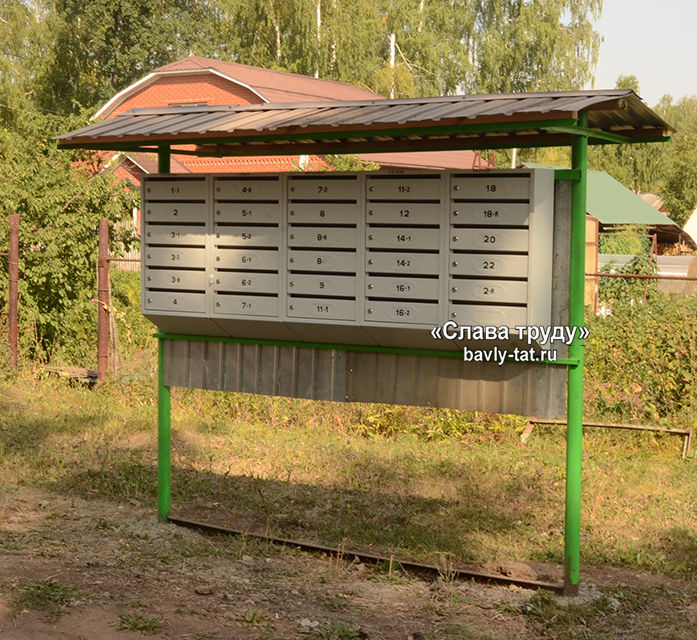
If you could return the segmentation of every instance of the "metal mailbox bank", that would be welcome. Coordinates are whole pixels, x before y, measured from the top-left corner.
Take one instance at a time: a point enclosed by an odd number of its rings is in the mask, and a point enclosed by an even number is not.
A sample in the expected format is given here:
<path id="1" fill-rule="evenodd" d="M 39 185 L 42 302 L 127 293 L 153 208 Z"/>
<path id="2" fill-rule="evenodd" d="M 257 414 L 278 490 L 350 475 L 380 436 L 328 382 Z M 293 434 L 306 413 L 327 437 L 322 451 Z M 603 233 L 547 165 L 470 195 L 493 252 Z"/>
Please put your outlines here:
<path id="1" fill-rule="evenodd" d="M 143 186 L 143 311 L 158 327 L 158 514 L 162 520 L 170 517 L 170 386 L 185 386 L 344 401 L 351 400 L 417 404 L 567 418 L 564 592 L 577 594 L 580 576 L 585 212 L 588 145 L 667 141 L 672 129 L 630 90 L 588 91 L 311 103 L 199 106 L 134 110 L 59 137 L 59 147 L 157 152 L 159 174 L 146 177 Z M 171 153 L 211 156 L 356 153 L 570 146 L 571 170 L 221 175 L 170 175 Z M 487 361 L 466 355 L 492 347 L 513 348 L 547 326 L 572 336 L 551 358 Z M 484 340 L 457 327 L 489 327 Z M 549 345 L 532 339 L 534 352 Z"/>

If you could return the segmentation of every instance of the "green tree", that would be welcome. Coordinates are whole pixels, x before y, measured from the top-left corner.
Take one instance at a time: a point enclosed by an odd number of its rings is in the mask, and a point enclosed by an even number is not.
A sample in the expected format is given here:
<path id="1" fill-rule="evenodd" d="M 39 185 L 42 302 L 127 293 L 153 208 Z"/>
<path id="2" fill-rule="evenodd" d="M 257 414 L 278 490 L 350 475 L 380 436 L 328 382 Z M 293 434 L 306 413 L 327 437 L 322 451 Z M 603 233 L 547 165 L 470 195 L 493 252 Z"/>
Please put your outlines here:
<path id="1" fill-rule="evenodd" d="M 104 217 L 115 223 L 130 213 L 135 201 L 125 184 L 114 184 L 99 157 L 92 154 L 58 151 L 53 135 L 77 127 L 82 121 L 24 111 L 16 129 L 0 131 L 0 204 L 0 217 L 21 213 L 20 238 L 20 321 L 24 352 L 47 357 L 63 353 L 81 359 L 92 353 L 92 335 L 96 333 L 95 281 L 98 219 Z M 114 227 L 114 248 L 130 240 L 124 228 Z M 0 270 L 0 299 L 6 302 L 7 272 Z M 0 241 L 6 247 L 8 241 L 4 236 Z M 6 225 L 2 225 L 2 233 L 7 234 Z"/>

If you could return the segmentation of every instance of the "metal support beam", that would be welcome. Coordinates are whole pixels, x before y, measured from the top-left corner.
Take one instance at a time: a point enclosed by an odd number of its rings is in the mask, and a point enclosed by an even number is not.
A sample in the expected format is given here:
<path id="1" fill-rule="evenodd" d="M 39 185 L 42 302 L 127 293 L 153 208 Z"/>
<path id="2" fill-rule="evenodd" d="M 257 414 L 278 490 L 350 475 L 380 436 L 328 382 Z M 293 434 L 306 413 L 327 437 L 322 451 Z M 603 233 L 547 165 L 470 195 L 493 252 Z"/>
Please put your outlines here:
<path id="1" fill-rule="evenodd" d="M 580 540 L 583 412 L 583 373 L 584 341 L 576 337 L 569 347 L 568 358 L 578 360 L 578 365 L 569 367 L 568 378 L 567 423 L 566 490 L 564 571 L 564 594 L 573 596 L 578 594 L 580 578 Z M 582 327 L 584 323 L 585 249 L 585 228 L 587 176 L 587 157 L 588 137 L 579 135 L 572 144 L 572 170 L 577 171 L 579 176 L 572 186 L 570 267 L 569 327 Z M 586 128 L 588 123 L 588 113 L 580 112 L 578 126 Z"/>
<path id="2" fill-rule="evenodd" d="M 163 522 L 167 522 L 171 509 L 171 388 L 164 385 L 164 342 L 163 338 L 158 338 L 158 519 Z"/>
<path id="3" fill-rule="evenodd" d="M 171 154 L 170 145 L 166 144 L 159 144 L 158 147 L 158 173 L 171 173 Z"/>

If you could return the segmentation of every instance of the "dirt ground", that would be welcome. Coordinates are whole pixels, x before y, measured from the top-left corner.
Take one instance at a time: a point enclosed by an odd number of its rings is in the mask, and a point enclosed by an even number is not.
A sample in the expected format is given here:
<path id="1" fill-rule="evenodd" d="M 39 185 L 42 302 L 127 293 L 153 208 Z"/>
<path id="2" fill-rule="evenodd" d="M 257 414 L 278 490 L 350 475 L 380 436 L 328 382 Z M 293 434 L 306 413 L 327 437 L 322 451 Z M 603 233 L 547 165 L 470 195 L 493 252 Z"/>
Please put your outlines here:
<path id="1" fill-rule="evenodd" d="M 147 635 L 168 638 L 268 640 L 281 639 L 336 640 L 360 638 L 394 640 L 455 638 L 494 639 L 525 638 L 697 638 L 697 591 L 693 583 L 619 569 L 584 567 L 582 597 L 571 604 L 527 589 L 454 581 L 444 572 L 437 580 L 427 581 L 395 571 L 391 573 L 345 559 L 324 557 L 238 537 L 207 536 L 189 530 L 157 523 L 152 509 L 133 501 L 123 504 L 58 496 L 31 489 L 9 489 L 0 498 L 0 639 L 27 640 L 126 640 Z M 52 608 L 21 598 L 33 584 L 65 586 L 67 595 Z M 561 580 L 560 565 L 513 566 L 513 571 L 531 572 L 541 579 Z"/>

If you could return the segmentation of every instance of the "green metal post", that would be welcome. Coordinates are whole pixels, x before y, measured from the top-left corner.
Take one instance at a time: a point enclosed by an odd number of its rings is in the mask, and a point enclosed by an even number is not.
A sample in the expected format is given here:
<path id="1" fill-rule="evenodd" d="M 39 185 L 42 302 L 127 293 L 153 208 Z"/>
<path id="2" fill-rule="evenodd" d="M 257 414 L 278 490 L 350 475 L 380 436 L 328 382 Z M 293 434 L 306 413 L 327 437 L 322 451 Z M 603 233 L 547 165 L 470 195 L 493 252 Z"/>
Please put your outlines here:
<path id="1" fill-rule="evenodd" d="M 171 398 L 170 387 L 164 384 L 164 342 L 163 338 L 158 338 L 158 519 L 165 522 L 170 514 L 171 506 L 171 427 L 170 423 L 171 405 Z"/>
<path id="2" fill-rule="evenodd" d="M 566 492 L 564 571 L 564 594 L 572 596 L 578 594 L 580 575 L 580 535 L 581 513 L 583 392 L 583 372 L 584 342 L 576 336 L 569 348 L 569 359 L 576 359 L 579 364 L 568 367 Z M 578 179 L 573 182 L 572 194 L 570 270 L 569 327 L 580 327 L 584 325 L 585 257 L 586 201 L 587 175 L 587 156 L 588 140 L 585 135 L 578 135 L 572 145 L 572 169 L 578 172 Z M 586 112 L 580 112 L 578 122 L 579 127 L 588 127 L 588 116 Z"/>
<path id="3" fill-rule="evenodd" d="M 171 173 L 171 156 L 170 145 L 162 144 L 158 146 L 158 173 Z"/>

